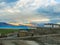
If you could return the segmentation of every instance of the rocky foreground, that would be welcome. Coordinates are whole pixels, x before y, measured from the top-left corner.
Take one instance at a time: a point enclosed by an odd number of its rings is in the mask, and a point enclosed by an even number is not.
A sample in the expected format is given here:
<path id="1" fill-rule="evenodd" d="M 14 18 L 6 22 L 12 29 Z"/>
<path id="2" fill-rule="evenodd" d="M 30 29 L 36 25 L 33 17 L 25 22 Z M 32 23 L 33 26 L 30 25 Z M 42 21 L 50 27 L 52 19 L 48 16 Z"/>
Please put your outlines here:
<path id="1" fill-rule="evenodd" d="M 34 41 L 22 40 L 4 40 L 1 45 L 40 45 L 38 43 Z"/>
<path id="2" fill-rule="evenodd" d="M 57 36 L 46 36 L 39 38 L 34 38 L 30 40 L 0 40 L 0 45 L 60 45 L 60 36 L 59 35 Z"/>

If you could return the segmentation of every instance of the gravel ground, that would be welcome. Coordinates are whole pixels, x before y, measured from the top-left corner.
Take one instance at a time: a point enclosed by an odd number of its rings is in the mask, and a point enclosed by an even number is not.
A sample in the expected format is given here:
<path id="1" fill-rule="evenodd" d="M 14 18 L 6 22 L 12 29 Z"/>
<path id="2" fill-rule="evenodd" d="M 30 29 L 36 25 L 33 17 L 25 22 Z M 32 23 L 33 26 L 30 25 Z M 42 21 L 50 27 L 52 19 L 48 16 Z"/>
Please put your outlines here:
<path id="1" fill-rule="evenodd" d="M 22 40 L 6 40 L 2 41 L 2 44 L 5 45 L 38 45 L 38 43 L 34 41 Z"/>
<path id="2" fill-rule="evenodd" d="M 59 35 L 57 38 L 56 36 L 54 37 L 48 36 L 50 37 L 44 37 L 36 39 L 34 40 L 38 43 L 40 44 L 38 45 L 60 45 L 60 40 Z"/>
<path id="3" fill-rule="evenodd" d="M 4 45 L 60 45 L 60 36 L 51 36 L 53 37 L 50 36 L 46 37 L 48 36 L 45 37 L 37 38 L 30 40 L 3 40 L 1 41 L 0 39 L 0 43 L 2 42 L 2 44 L 1 44 L 0 45 L 2 45 L 3 44 Z"/>

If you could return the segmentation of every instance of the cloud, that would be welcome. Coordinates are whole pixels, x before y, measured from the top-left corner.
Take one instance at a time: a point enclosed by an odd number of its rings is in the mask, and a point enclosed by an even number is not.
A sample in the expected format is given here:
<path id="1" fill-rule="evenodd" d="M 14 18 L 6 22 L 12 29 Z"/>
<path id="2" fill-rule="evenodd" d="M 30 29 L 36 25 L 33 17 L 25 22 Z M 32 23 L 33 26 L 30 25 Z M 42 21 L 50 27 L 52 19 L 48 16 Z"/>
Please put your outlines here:
<path id="1" fill-rule="evenodd" d="M 49 21 L 54 22 L 53 20 L 57 21 L 55 19 L 57 16 L 57 18 L 60 17 L 59 14 L 60 16 L 60 5 L 59 7 L 60 4 L 54 0 L 44 0 L 46 1 L 42 0 L 18 0 L 13 2 L 10 0 L 7 2 L 6 1 L 2 0 L 4 1 L 0 1 L 1 2 L 0 5 L 0 20 L 4 22 L 12 22 L 17 23 L 15 22 L 19 23 L 19 22 L 23 23 L 36 22 L 51 22 Z M 9 1 L 11 2 L 9 3 L 8 4 Z"/>
<path id="2" fill-rule="evenodd" d="M 60 22 L 56 23 L 59 24 L 60 24 Z"/>
<path id="3" fill-rule="evenodd" d="M 18 1 L 19 0 L 0 0 L 0 2 L 3 2 L 10 3 Z"/>
<path id="4" fill-rule="evenodd" d="M 37 17 L 39 18 L 31 19 L 30 22 L 33 22 L 40 23 L 44 22 L 45 23 L 50 22 L 50 19 L 46 17 L 40 17 L 42 18 Z"/>
<path id="5" fill-rule="evenodd" d="M 29 10 L 28 11 L 33 11 L 41 7 L 46 7 L 46 8 L 51 5 L 52 6 L 52 5 L 56 5 L 57 2 L 55 0 L 46 0 L 44 1 L 44 0 L 18 0 L 19 1 L 13 2 L 13 3 L 8 3 L 8 4 L 6 2 L 2 2 L 1 5 L 4 5 L 0 7 L 4 8 L 5 10 L 7 10 L 7 13 L 9 11 L 11 12 L 12 11 L 12 12 L 15 12 L 16 11 L 16 12 L 19 12 L 20 11 L 21 12 Z M 16 11 L 17 9 L 18 11 Z M 3 6 L 5 6 L 3 7 Z M 5 5 L 4 4 L 5 4 Z"/>

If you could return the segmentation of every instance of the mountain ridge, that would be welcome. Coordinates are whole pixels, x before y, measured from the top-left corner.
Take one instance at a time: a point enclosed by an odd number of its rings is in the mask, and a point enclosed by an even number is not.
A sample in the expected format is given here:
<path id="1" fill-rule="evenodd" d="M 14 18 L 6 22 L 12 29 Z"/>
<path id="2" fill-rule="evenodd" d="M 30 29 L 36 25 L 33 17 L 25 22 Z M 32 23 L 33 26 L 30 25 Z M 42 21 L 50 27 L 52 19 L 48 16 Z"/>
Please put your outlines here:
<path id="1" fill-rule="evenodd" d="M 3 22 L 0 22 L 0 28 L 17 28 L 18 30 L 18 28 L 22 29 L 20 28 L 24 29 L 28 29 L 29 27 L 30 26 L 22 25 L 18 25 L 18 26 L 7 23 Z"/>

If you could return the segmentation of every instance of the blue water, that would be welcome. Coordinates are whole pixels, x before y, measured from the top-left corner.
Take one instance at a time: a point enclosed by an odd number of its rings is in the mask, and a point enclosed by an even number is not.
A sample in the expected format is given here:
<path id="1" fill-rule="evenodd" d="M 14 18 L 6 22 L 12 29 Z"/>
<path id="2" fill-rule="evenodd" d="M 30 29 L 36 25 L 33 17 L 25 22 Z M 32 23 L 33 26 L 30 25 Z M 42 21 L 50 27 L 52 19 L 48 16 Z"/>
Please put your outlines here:
<path id="1" fill-rule="evenodd" d="M 26 27 L 24 26 L 25 27 L 21 26 L 13 26 L 15 27 L 11 26 L 13 27 L 7 26 L 9 27 L 6 26 L 4 27 L 0 27 L 0 29 L 29 29 L 31 27 Z"/>

